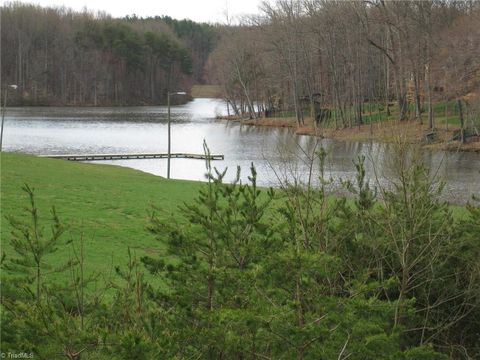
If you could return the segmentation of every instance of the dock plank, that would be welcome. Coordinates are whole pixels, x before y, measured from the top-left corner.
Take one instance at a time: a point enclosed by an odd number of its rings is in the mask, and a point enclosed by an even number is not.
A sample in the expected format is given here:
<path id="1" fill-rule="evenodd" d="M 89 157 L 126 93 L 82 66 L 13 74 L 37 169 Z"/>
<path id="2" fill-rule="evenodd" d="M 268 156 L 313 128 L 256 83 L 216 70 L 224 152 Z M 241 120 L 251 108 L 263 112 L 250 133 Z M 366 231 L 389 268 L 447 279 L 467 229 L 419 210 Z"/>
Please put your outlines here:
<path id="1" fill-rule="evenodd" d="M 138 153 L 136 154 L 71 154 L 49 155 L 40 155 L 40 157 L 54 158 L 72 161 L 91 161 L 114 160 L 144 159 L 159 159 L 168 158 L 168 153 Z M 206 160 L 207 156 L 203 154 L 175 153 L 171 153 L 170 156 L 172 158 L 182 158 L 193 159 Z M 224 160 L 224 155 L 220 154 L 212 154 L 208 156 L 209 160 Z"/>

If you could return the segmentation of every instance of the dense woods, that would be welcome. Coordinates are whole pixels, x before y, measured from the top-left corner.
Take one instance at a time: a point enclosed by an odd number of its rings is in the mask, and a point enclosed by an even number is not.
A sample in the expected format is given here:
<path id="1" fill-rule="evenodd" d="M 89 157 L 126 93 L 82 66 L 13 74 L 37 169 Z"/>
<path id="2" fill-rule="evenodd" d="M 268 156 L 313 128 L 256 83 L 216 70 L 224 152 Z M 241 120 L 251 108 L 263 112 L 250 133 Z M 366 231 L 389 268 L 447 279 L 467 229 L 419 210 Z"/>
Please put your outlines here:
<path id="1" fill-rule="evenodd" d="M 260 15 L 245 20 L 243 25 L 228 29 L 210 59 L 210 75 L 213 81 L 223 85 L 224 97 L 230 102 L 232 113 L 254 117 L 266 115 L 271 116 L 279 112 L 293 112 L 300 125 L 306 117 L 317 119 L 317 124 L 330 118 L 335 127 L 348 127 L 364 123 L 363 114 L 384 110 L 389 114 L 389 106 L 397 104 L 397 120 L 416 119 L 434 127 L 433 103 L 457 98 L 468 108 L 477 107 L 480 81 L 480 4 L 474 1 L 382 1 L 279 0 L 275 2 L 263 2 Z M 261 114 L 253 112 L 254 105 L 259 107 Z"/>
<path id="2" fill-rule="evenodd" d="M 13 217 L 7 214 L 11 230 L 9 251 L 2 256 L 2 351 L 31 353 L 40 359 L 272 359 L 432 360 L 479 358 L 480 300 L 480 207 L 475 203 L 468 205 L 461 218 L 454 214 L 454 208 L 440 200 L 442 185 L 434 182 L 409 145 L 401 144 L 396 147 L 395 175 L 389 188 L 368 185 L 365 176 L 364 157 L 355 161 L 358 172 L 356 181 L 344 183 L 353 198 L 329 198 L 325 190 L 331 180 L 320 173 L 320 186 L 313 186 L 313 179 L 296 178 L 275 191 L 257 188 L 255 167 L 250 168 L 249 184 L 223 183 L 224 173 L 208 167 L 208 182 L 200 189 L 196 198 L 181 205 L 177 214 L 169 214 L 161 201 L 152 208 L 150 219 L 145 218 L 145 227 L 159 244 L 140 257 L 134 249 L 117 249 L 129 253 L 127 264 L 111 264 L 112 270 L 101 273 L 86 267 L 86 256 L 92 256 L 92 241 L 60 218 L 62 210 L 53 208 L 49 216 L 45 207 L 39 207 L 33 189 L 25 185 L 28 202 L 23 217 Z M 324 167 L 326 151 L 319 148 L 310 161 Z M 55 255 L 60 248 L 69 249 L 69 257 L 60 262 Z"/>
<path id="3" fill-rule="evenodd" d="M 114 19 L 103 13 L 76 12 L 63 8 L 45 8 L 17 3 L 12 3 L 1 8 L 1 32 L 2 90 L 6 84 L 18 84 L 18 91 L 11 94 L 10 104 L 41 105 L 135 105 L 165 103 L 167 91 L 189 91 L 193 82 L 203 82 L 203 65 L 215 43 L 214 27 L 207 25 L 199 25 L 187 20 L 181 21 L 160 17 L 144 19 L 133 17 Z"/>
<path id="4" fill-rule="evenodd" d="M 230 103 L 232 113 L 253 118 L 287 112 L 293 113 L 301 125 L 305 117 L 316 118 L 317 124 L 328 120 L 336 127 L 347 127 L 364 123 L 364 114 L 384 110 L 388 115 L 393 104 L 399 106 L 395 116 L 400 120 L 416 119 L 434 127 L 433 103 L 456 99 L 475 117 L 478 112 L 480 77 L 480 5 L 474 1 L 372 1 L 280 0 L 262 3 L 260 14 L 243 19 L 240 25 L 220 26 L 162 17 L 114 19 L 103 13 L 74 12 L 64 8 L 47 8 L 13 3 L 2 6 L 2 86 L 15 83 L 19 88 L 12 100 L 20 104 L 100 105 L 115 104 L 158 104 L 164 102 L 166 91 L 189 90 L 192 85 L 206 82 L 222 85 L 224 98 Z"/>

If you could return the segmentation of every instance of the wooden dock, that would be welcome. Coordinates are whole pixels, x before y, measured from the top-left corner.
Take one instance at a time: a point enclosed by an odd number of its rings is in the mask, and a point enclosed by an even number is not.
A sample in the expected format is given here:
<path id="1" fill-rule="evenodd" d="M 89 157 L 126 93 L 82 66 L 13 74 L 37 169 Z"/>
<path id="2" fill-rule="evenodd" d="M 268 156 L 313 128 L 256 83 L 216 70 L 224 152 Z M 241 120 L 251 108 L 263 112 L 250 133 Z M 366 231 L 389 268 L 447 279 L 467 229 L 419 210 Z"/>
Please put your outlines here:
<path id="1" fill-rule="evenodd" d="M 66 160 L 73 161 L 90 161 L 113 160 L 147 159 L 168 159 L 168 153 L 159 153 L 155 154 L 147 153 L 139 153 L 137 154 L 85 154 L 49 155 L 41 155 L 41 157 L 53 158 Z M 203 154 L 175 153 L 171 153 L 170 156 L 172 158 L 181 158 L 192 159 L 207 160 L 207 156 Z M 208 160 L 224 160 L 224 155 L 214 154 L 208 156 Z"/>

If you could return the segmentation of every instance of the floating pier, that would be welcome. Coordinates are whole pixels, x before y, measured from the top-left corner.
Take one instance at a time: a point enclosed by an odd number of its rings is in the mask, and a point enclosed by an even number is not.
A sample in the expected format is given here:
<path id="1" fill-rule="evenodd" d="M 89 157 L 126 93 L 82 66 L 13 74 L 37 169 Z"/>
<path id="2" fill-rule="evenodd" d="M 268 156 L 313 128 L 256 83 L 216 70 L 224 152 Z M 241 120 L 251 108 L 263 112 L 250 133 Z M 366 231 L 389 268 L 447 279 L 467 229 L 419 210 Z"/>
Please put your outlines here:
<path id="1" fill-rule="evenodd" d="M 73 161 L 90 161 L 113 160 L 147 159 L 164 159 L 168 158 L 168 154 L 166 153 L 149 154 L 143 153 L 138 154 L 85 154 L 49 155 L 41 155 L 41 157 L 53 158 L 66 160 Z M 217 154 L 213 154 L 208 156 L 204 154 L 176 153 L 171 153 L 169 158 L 184 158 L 188 159 L 211 160 L 224 160 L 224 155 Z"/>

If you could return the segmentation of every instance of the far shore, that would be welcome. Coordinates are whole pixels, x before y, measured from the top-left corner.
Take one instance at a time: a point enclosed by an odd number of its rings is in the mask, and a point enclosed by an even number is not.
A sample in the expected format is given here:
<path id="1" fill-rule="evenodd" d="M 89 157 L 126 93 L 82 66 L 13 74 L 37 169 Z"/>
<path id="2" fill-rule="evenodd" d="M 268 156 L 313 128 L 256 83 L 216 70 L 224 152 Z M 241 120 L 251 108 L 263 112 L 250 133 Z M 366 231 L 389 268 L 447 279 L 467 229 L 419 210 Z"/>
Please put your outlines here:
<path id="1" fill-rule="evenodd" d="M 329 127 L 315 126 L 314 122 L 308 117 L 304 119 L 304 124 L 298 125 L 295 117 L 280 117 L 249 119 L 243 119 L 237 116 L 218 116 L 219 120 L 237 121 L 245 125 L 267 127 L 285 127 L 294 129 L 295 133 L 301 135 L 318 136 L 318 137 L 349 141 L 364 141 L 393 142 L 399 137 L 405 137 L 409 142 L 421 144 L 422 148 L 433 150 L 480 152 L 480 137 L 478 136 L 469 138 L 467 142 L 463 144 L 459 141 L 451 141 L 454 133 L 460 129 L 459 126 L 451 125 L 446 128 L 441 126 L 435 127 L 435 139 L 430 142 L 426 142 L 426 134 L 430 132 L 425 120 L 422 125 L 420 122 L 414 120 L 398 121 L 386 121 L 359 125 L 348 128 L 339 128 L 337 129 Z"/>
<path id="2" fill-rule="evenodd" d="M 133 103 L 125 102 L 118 103 L 110 102 L 102 102 L 100 101 L 96 104 L 90 102 L 66 103 L 54 98 L 33 100 L 29 98 L 16 97 L 16 98 L 9 99 L 7 107 L 68 107 L 131 107 L 154 106 L 167 106 L 167 102 L 166 99 L 160 103 L 156 102 L 154 103 L 146 101 L 138 101 Z M 171 98 L 171 105 L 182 105 L 197 98 L 222 98 L 221 86 L 209 84 L 207 85 L 201 85 L 197 84 L 192 86 L 190 90 L 186 89 L 187 93 L 187 96 L 176 96 Z"/>

